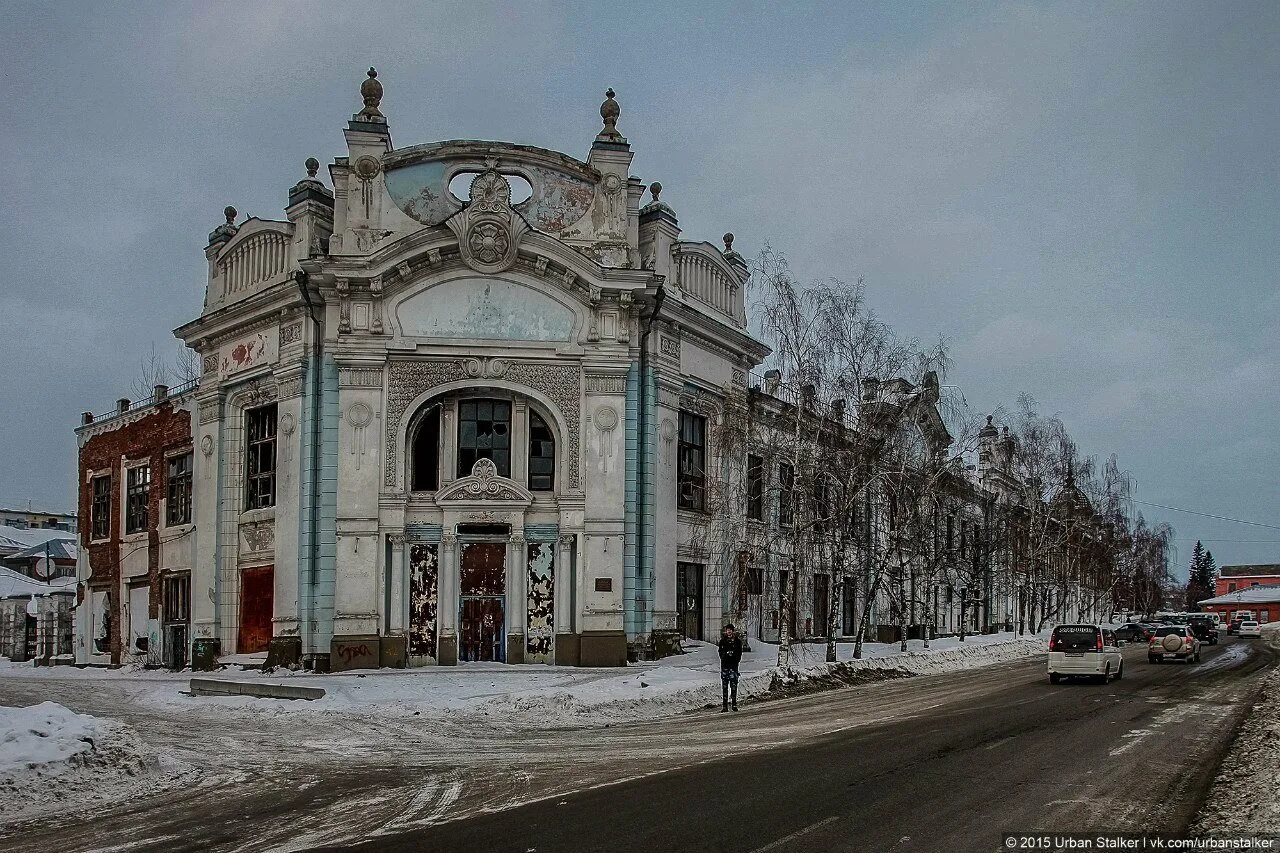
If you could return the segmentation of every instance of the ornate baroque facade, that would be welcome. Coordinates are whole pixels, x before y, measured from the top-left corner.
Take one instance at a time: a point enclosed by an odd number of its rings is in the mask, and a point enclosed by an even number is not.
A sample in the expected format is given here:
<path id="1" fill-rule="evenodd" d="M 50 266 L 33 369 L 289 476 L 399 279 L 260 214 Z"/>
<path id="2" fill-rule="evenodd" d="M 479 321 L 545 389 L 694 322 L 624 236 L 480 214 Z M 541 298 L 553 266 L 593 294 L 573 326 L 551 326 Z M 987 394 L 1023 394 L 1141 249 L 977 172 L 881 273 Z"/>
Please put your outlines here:
<path id="1" fill-rule="evenodd" d="M 449 664 L 468 659 L 614 665 L 653 648 L 676 629 L 677 502 L 697 497 L 677 488 L 680 465 L 699 465 L 699 415 L 681 412 L 681 395 L 718 395 L 739 387 L 768 351 L 747 332 L 744 292 L 749 270 L 732 248 L 682 240 L 671 208 L 629 173 L 633 150 L 617 128 L 619 108 L 611 90 L 601 108 L 603 124 L 584 161 L 548 150 L 502 142 L 450 141 L 396 148 L 381 109 L 382 87 L 372 68 L 361 90 L 365 106 L 345 127 L 347 151 L 328 164 L 332 190 L 317 179 L 318 161 L 289 193 L 284 221 L 237 220 L 234 208 L 210 237 L 204 310 L 175 333 L 201 355 L 203 374 L 195 392 L 193 519 L 190 616 L 194 657 L 267 650 L 272 661 L 330 667 Z"/>

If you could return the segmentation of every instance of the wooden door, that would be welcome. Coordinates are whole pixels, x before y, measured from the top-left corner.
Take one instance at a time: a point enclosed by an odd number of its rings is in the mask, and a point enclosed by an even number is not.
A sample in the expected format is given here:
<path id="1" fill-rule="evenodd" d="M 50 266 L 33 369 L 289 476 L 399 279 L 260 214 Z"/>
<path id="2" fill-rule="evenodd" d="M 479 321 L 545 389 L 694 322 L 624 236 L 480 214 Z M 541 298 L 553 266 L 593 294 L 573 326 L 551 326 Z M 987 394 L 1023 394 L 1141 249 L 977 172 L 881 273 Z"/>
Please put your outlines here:
<path id="1" fill-rule="evenodd" d="M 678 626 L 685 639 L 703 640 L 702 623 L 703 599 L 702 594 L 702 566 L 698 564 L 679 562 L 677 566 L 676 591 L 677 615 Z"/>
<path id="2" fill-rule="evenodd" d="M 240 616 L 237 654 L 248 654 L 266 651 L 272 635 L 272 626 L 274 583 L 274 566 L 262 566 L 241 570 Z"/>

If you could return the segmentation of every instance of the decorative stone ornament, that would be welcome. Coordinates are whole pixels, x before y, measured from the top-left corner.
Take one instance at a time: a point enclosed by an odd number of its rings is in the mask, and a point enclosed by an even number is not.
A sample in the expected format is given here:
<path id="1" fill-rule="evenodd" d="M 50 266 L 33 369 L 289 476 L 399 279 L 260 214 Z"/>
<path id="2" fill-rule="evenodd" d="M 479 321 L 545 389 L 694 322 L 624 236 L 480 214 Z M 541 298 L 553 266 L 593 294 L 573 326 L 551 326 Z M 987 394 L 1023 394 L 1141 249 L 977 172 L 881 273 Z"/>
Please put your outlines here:
<path id="1" fill-rule="evenodd" d="M 446 223 L 458 238 L 461 257 L 467 265 L 479 272 L 487 274 L 500 273 L 512 267 L 516 260 L 519 239 L 529 230 L 528 224 L 510 207 L 511 189 L 507 179 L 491 168 L 473 178 L 470 190 L 470 200 L 465 208 L 449 219 Z"/>
<path id="2" fill-rule="evenodd" d="M 356 115 L 368 118 L 377 119 L 385 118 L 379 109 L 384 90 L 382 85 L 377 79 L 377 72 L 372 66 L 367 73 L 368 78 L 361 84 L 360 91 L 365 107 Z"/>
<path id="3" fill-rule="evenodd" d="M 233 223 L 237 215 L 237 210 L 232 206 L 227 206 L 223 211 L 225 219 L 224 224 L 218 226 L 209 234 L 209 244 L 213 245 L 227 242 L 237 233 L 238 229 Z"/>
<path id="4" fill-rule="evenodd" d="M 615 98 L 615 91 L 610 87 L 605 94 L 607 99 L 601 104 L 600 112 L 603 122 L 603 128 L 597 138 L 599 141 L 620 142 L 626 141 L 617 129 L 616 125 L 620 112 L 620 107 Z"/>

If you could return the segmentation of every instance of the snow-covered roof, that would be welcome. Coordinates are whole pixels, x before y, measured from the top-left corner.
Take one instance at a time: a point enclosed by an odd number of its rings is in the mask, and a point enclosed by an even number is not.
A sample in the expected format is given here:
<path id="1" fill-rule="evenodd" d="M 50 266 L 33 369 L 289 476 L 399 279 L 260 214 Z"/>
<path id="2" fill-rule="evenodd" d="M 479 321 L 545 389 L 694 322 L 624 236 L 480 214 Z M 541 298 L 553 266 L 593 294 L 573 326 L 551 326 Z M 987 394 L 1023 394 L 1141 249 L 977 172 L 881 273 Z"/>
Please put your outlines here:
<path id="1" fill-rule="evenodd" d="M 1221 605 L 1240 604 L 1267 603 L 1280 602 L 1280 584 L 1261 584 L 1212 598 L 1202 600 L 1199 604 L 1203 605 L 1223 604 Z"/>
<path id="2" fill-rule="evenodd" d="M 1280 564 L 1251 564 L 1247 565 L 1228 565 L 1220 567 L 1220 576 L 1225 577 L 1270 576 L 1280 576 Z"/>
<path id="3" fill-rule="evenodd" d="M 69 577 L 63 577 L 55 578 L 48 582 L 40 581 L 26 576 L 5 567 L 0 567 L 0 599 L 16 596 L 28 595 L 32 596 L 43 595 L 61 590 L 69 591 L 74 589 L 76 582 L 75 578 Z"/>
<path id="4" fill-rule="evenodd" d="M 9 560 L 48 557 L 55 560 L 75 560 L 77 556 L 77 545 L 73 538 L 52 538 L 9 555 L 4 559 Z"/>
<path id="5" fill-rule="evenodd" d="M 76 534 L 65 530 L 46 528 L 18 528 L 0 524 L 0 552 L 8 550 L 22 550 L 45 542 L 54 539 L 74 539 Z"/>

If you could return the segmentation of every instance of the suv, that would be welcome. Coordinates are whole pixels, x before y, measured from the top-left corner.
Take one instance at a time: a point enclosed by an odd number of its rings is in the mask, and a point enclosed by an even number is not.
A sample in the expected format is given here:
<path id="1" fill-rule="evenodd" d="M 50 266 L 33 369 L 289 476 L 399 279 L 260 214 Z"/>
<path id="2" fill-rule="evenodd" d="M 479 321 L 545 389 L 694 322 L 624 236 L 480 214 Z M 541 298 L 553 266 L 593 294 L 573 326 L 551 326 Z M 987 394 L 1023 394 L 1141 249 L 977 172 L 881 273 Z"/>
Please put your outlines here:
<path id="1" fill-rule="evenodd" d="M 1219 634 L 1216 620 L 1210 615 L 1190 617 L 1187 623 L 1197 638 L 1214 646 L 1218 643 Z"/>
<path id="2" fill-rule="evenodd" d="M 1187 663 L 1200 661 L 1201 652 L 1201 642 L 1187 625 L 1168 625 L 1159 627 L 1149 642 L 1148 649 L 1149 662 L 1158 664 L 1163 662 L 1165 658 L 1175 658 Z"/>
<path id="3" fill-rule="evenodd" d="M 1049 645 L 1048 673 L 1050 682 L 1056 685 L 1063 677 L 1082 676 L 1104 683 L 1113 677 L 1119 679 L 1123 674 L 1123 659 L 1112 630 L 1096 625 L 1060 625 L 1054 628 Z"/>

